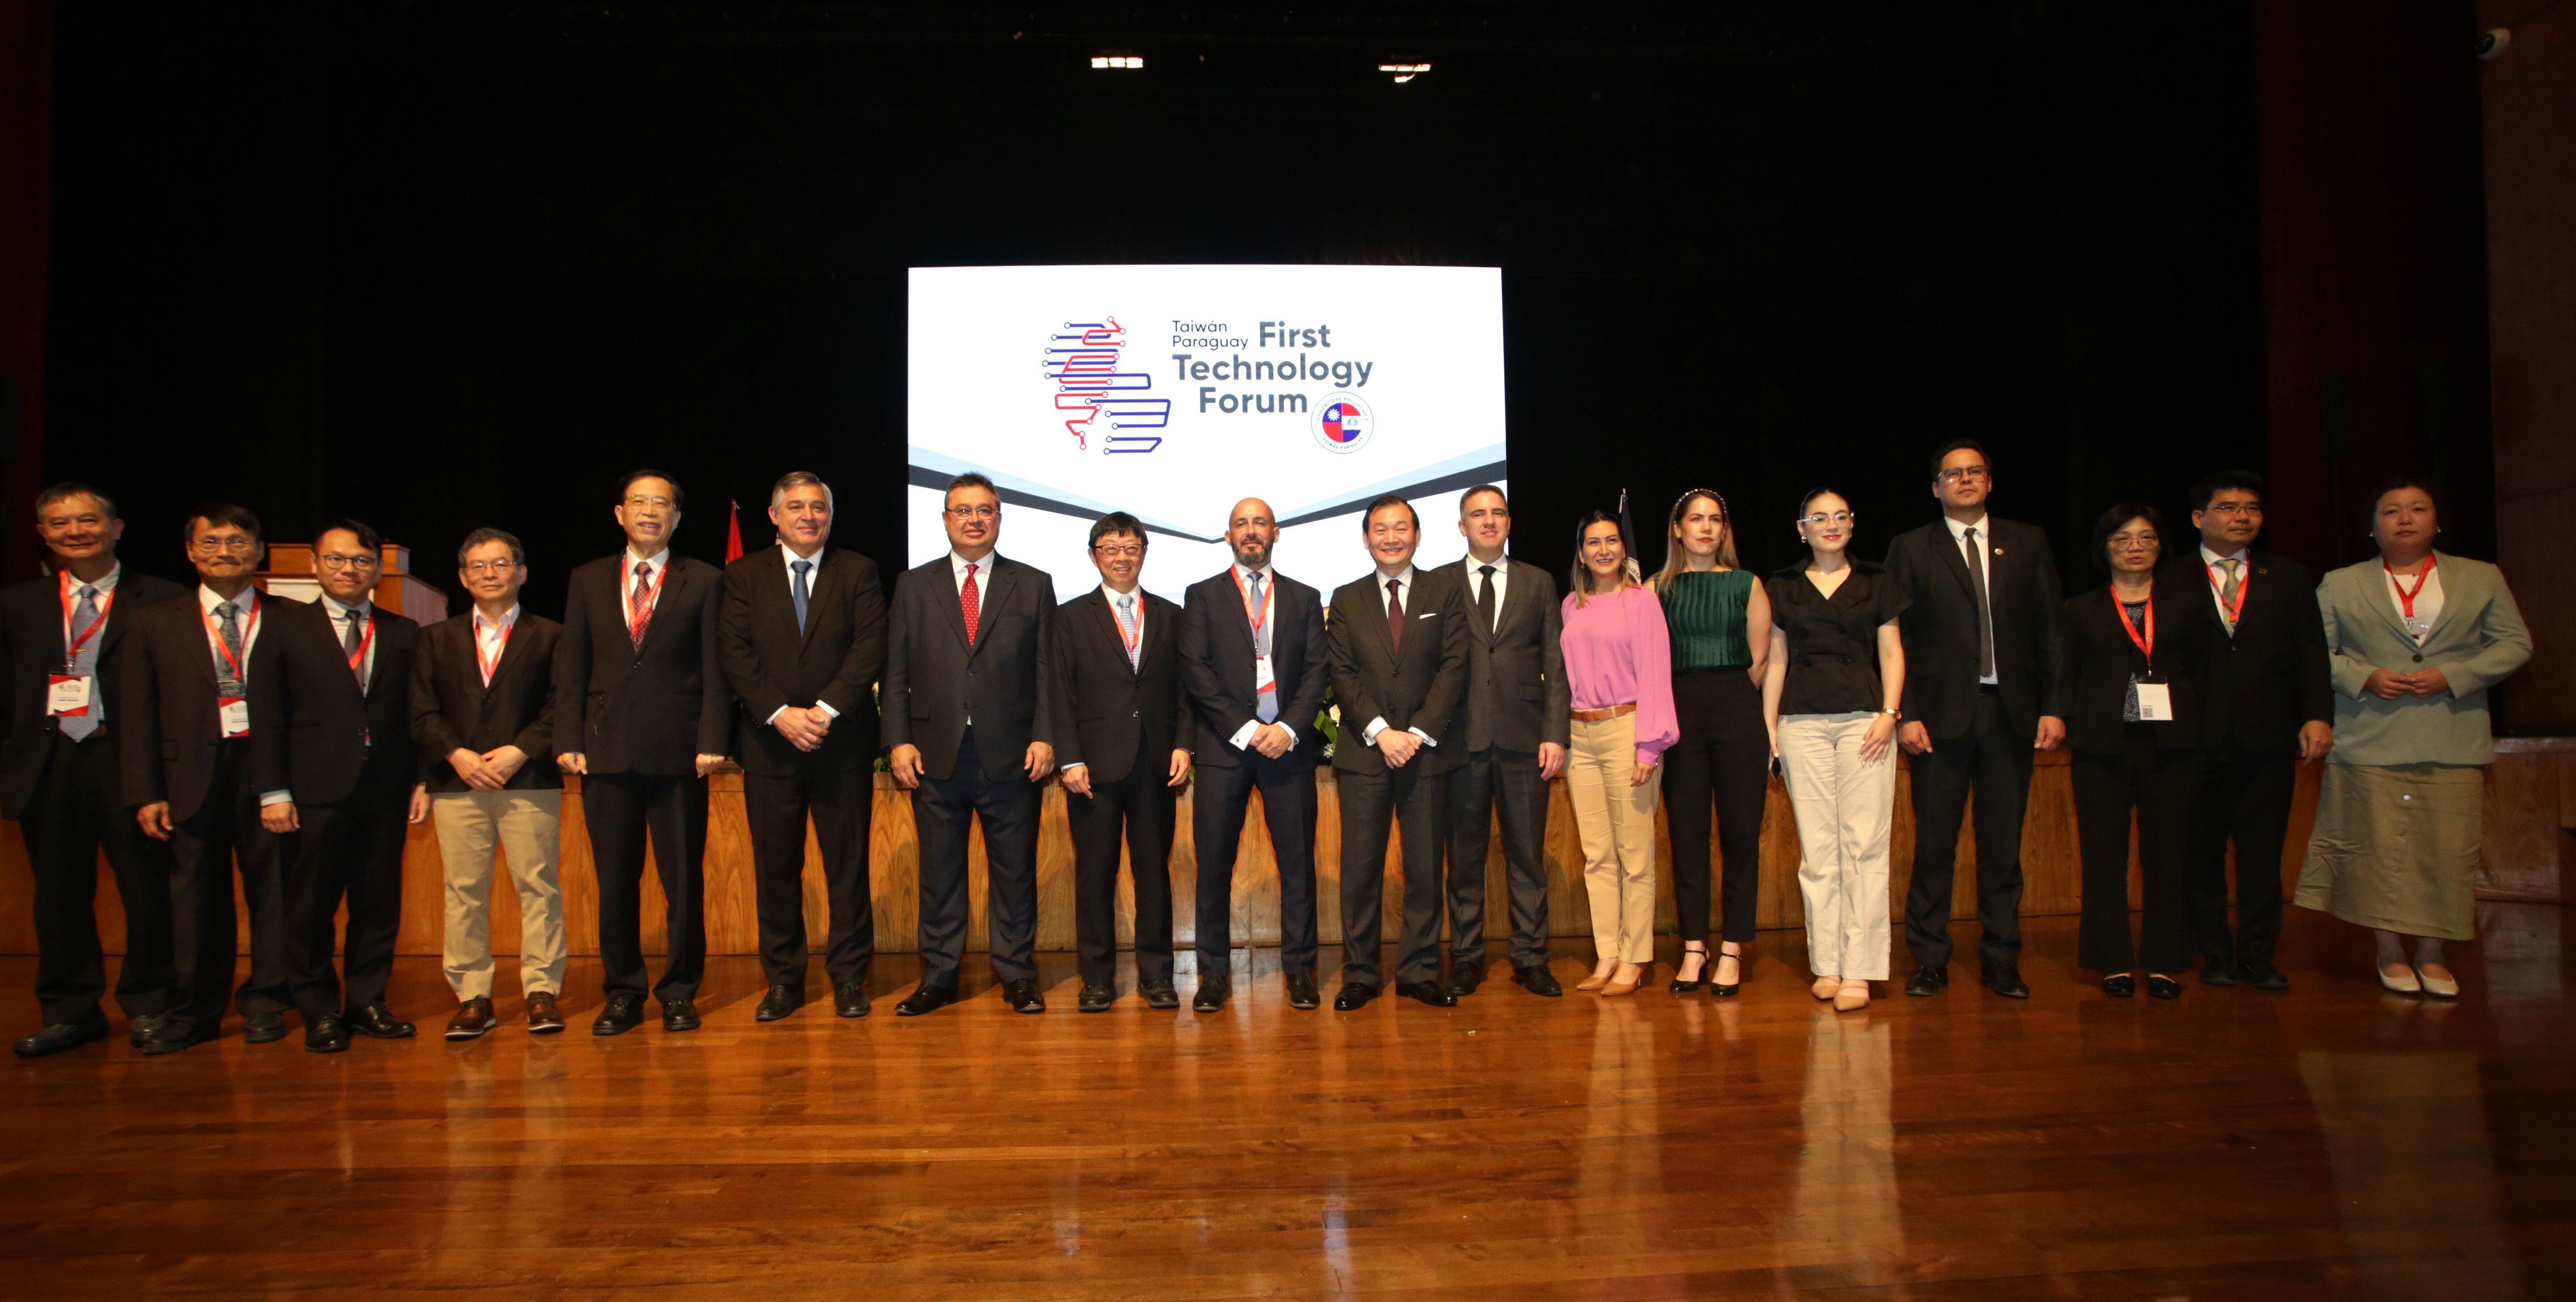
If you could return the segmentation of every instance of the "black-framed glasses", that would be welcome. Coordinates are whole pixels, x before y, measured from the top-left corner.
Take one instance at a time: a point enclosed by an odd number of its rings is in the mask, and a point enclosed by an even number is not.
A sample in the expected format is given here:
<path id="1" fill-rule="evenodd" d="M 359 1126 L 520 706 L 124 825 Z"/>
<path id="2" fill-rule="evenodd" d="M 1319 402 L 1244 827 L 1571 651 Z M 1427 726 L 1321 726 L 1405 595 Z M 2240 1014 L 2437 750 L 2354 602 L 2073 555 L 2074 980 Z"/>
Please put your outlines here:
<path id="1" fill-rule="evenodd" d="M 1984 464 L 1944 469 L 1939 473 L 1938 478 L 1942 483 L 1973 482 L 1985 482 L 1989 477 L 1989 470 Z"/>

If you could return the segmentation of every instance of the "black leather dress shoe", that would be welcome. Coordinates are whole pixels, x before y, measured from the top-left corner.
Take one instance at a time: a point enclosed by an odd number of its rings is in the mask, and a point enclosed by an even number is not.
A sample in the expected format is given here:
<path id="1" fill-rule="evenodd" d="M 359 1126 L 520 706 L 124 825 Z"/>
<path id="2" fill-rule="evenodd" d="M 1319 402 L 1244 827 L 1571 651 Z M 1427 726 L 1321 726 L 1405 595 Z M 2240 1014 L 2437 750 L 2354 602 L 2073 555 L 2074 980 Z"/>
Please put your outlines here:
<path id="1" fill-rule="evenodd" d="M 2163 1000 L 2176 1000 L 2182 995 L 2182 988 L 2179 982 L 2168 976 L 2150 974 L 2147 981 L 2149 995 L 2153 998 Z"/>
<path id="2" fill-rule="evenodd" d="M 1003 991 L 1003 1000 L 1016 1014 L 1039 1014 L 1045 1011 L 1046 1006 L 1034 979 L 1022 979 L 1005 983 Z"/>
<path id="3" fill-rule="evenodd" d="M 1200 978 L 1192 1005 L 1194 1011 L 1203 1013 L 1221 1011 L 1230 996 L 1230 979 L 1223 976 L 1209 976 Z"/>
<path id="4" fill-rule="evenodd" d="M 93 1008 L 87 1017 L 71 1022 L 46 1024 L 37 1031 L 14 1042 L 13 1053 L 18 1058 L 29 1059 L 47 1056 L 107 1038 L 109 1028 L 105 1016 Z"/>
<path id="5" fill-rule="evenodd" d="M 702 1018 L 692 999 L 665 1000 L 663 1004 L 662 1025 L 665 1032 L 687 1032 L 699 1029 Z"/>
<path id="6" fill-rule="evenodd" d="M 344 1052 L 350 1045 L 351 1037 L 348 1025 L 339 1017 L 326 1015 L 308 1024 L 304 1036 L 304 1047 L 309 1053 L 328 1054 Z"/>
<path id="7" fill-rule="evenodd" d="M 1378 993 L 1377 986 L 1356 982 L 1346 982 L 1340 988 L 1333 1002 L 1336 1011 L 1356 1011 L 1365 1007 Z"/>
<path id="8" fill-rule="evenodd" d="M 1461 997 L 1472 995 L 1481 986 L 1486 974 L 1483 962 L 1470 961 L 1453 964 L 1447 987 L 1450 994 Z"/>
<path id="9" fill-rule="evenodd" d="M 1905 989 L 1909 996 L 1926 997 L 1938 994 L 1945 990 L 1948 983 L 1948 974 L 1945 967 L 1926 964 L 1918 966 L 1908 978 Z"/>
<path id="10" fill-rule="evenodd" d="M 1398 994 L 1429 1006 L 1445 1008 L 1454 1007 L 1459 1003 L 1456 994 L 1438 982 L 1399 983 L 1396 989 Z"/>
<path id="11" fill-rule="evenodd" d="M 1298 1010 L 1313 1010 L 1320 1007 L 1321 999 L 1314 975 L 1310 972 L 1290 972 L 1285 975 L 1285 983 L 1289 1007 Z"/>
<path id="12" fill-rule="evenodd" d="M 1563 988 L 1546 965 L 1515 967 L 1514 981 L 1532 994 L 1552 998 L 1561 997 Z"/>
<path id="13" fill-rule="evenodd" d="M 346 1014 L 342 1020 L 350 1030 L 376 1039 L 393 1039 L 412 1038 L 417 1033 L 414 1024 L 396 1018 L 385 1004 L 377 1003 Z"/>
<path id="14" fill-rule="evenodd" d="M 132 1015 L 129 1020 L 129 1046 L 140 1050 L 149 1038 L 154 1028 L 162 1019 L 162 1014 L 152 1013 Z"/>
<path id="15" fill-rule="evenodd" d="M 1149 1008 L 1161 1010 L 1177 1009 L 1181 1003 L 1172 979 L 1161 978 L 1140 983 L 1139 993 Z"/>
<path id="16" fill-rule="evenodd" d="M 183 1017 L 165 1015 L 154 1019 L 148 1030 L 139 1033 L 134 1047 L 144 1056 L 160 1056 L 177 1052 L 215 1038 L 216 1028 L 211 1024 L 200 1026 Z"/>
<path id="17" fill-rule="evenodd" d="M 801 990 L 784 984 L 771 984 L 766 993 L 755 1009 L 755 1021 L 764 1023 L 783 1019 L 791 1015 L 803 1003 Z"/>
<path id="18" fill-rule="evenodd" d="M 2288 979 L 2277 967 L 2268 961 L 2260 960 L 2249 960 L 2242 965 L 2241 971 L 2247 983 L 2259 989 L 2270 991 L 2286 991 L 2291 987 Z"/>
<path id="19" fill-rule="evenodd" d="M 1981 983 L 1999 996 L 2016 999 L 2028 999 L 2030 990 L 2017 971 L 2017 964 L 1999 964 L 1983 967 L 1981 974 Z"/>
<path id="20" fill-rule="evenodd" d="M 2106 995 L 2124 999 L 2133 997 L 2135 992 L 2135 980 L 2133 975 L 2124 973 L 2105 977 L 2100 985 Z"/>
<path id="21" fill-rule="evenodd" d="M 2239 983 L 2240 975 L 2234 965 L 2226 960 L 2211 958 L 2205 963 L 2198 976 L 2199 984 L 2205 987 L 2230 987 Z"/>
<path id="22" fill-rule="evenodd" d="M 592 1025 L 592 1033 L 596 1036 L 615 1036 L 634 1029 L 642 1023 L 644 996 L 632 993 L 616 993 L 608 996 L 605 1006 Z"/>
<path id="23" fill-rule="evenodd" d="M 260 1044 L 274 1042 L 285 1038 L 287 1031 L 285 1020 L 281 1012 L 267 1011 L 263 1012 L 249 1012 L 244 1014 L 244 1039 L 247 1044 Z"/>
<path id="24" fill-rule="evenodd" d="M 909 1017 L 923 1015 L 954 1003 L 958 996 L 954 986 L 936 986 L 924 984 L 898 1003 L 895 1011 L 899 1017 Z"/>
<path id="25" fill-rule="evenodd" d="M 1078 994 L 1077 1011 L 1085 1013 L 1107 1012 L 1114 1001 L 1114 988 L 1108 985 L 1085 982 Z"/>
<path id="26" fill-rule="evenodd" d="M 859 1018 L 868 1016 L 871 1010 L 871 1003 L 864 981 L 854 980 L 836 985 L 834 992 L 834 1008 L 836 1016 L 842 1018 Z"/>

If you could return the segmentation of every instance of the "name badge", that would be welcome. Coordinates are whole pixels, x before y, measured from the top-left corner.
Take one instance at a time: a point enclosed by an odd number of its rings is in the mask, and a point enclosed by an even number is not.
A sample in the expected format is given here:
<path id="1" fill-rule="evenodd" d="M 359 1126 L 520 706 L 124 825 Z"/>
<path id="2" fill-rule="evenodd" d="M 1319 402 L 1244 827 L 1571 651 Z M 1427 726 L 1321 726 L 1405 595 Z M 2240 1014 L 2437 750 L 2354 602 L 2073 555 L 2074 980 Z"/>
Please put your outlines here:
<path id="1" fill-rule="evenodd" d="M 2169 685 L 2159 682 L 2139 682 L 2134 686 L 2138 696 L 2140 721 L 2174 721 L 2174 716 Z"/>
<path id="2" fill-rule="evenodd" d="M 222 735 L 227 738 L 246 736 L 249 731 L 248 713 L 246 699 L 241 697 L 219 697 L 219 716 Z"/>
<path id="3" fill-rule="evenodd" d="M 88 714 L 92 696 L 93 677 L 85 676 L 51 675 L 48 680 L 48 712 L 50 716 L 84 716 Z"/>
<path id="4" fill-rule="evenodd" d="M 1275 678 L 1270 655 L 1256 655 L 1255 667 L 1256 691 L 1276 691 Z"/>

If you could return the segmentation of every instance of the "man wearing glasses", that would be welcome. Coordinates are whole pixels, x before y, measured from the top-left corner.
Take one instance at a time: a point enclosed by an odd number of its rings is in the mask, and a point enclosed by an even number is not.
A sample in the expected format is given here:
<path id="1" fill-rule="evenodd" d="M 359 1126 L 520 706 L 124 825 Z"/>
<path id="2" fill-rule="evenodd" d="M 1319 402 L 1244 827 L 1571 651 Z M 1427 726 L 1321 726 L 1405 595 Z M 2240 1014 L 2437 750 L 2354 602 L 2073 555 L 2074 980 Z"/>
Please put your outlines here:
<path id="1" fill-rule="evenodd" d="M 942 516 L 951 551 L 905 573 L 892 606 L 883 690 L 884 732 L 895 781 L 912 792 L 919 846 L 921 984 L 896 1007 L 898 1016 L 923 1015 L 955 1002 L 969 917 L 968 848 L 971 822 L 981 821 L 989 866 L 989 959 L 1012 1011 L 1033 1015 L 1046 1009 L 1035 980 L 1036 848 L 1043 783 L 1055 768 L 1051 641 L 1056 602 L 1047 572 L 996 555 L 1002 508 L 991 480 L 971 472 L 953 478 L 944 495 Z"/>
<path id="2" fill-rule="evenodd" d="M 555 743 L 559 768 L 582 777 L 582 804 L 599 883 L 599 928 L 606 1003 L 591 1028 L 594 1036 L 620 1035 L 640 1025 L 649 981 L 641 940 L 642 875 L 648 841 L 665 897 L 667 949 L 662 977 L 648 989 L 661 1002 L 665 1032 L 694 1031 L 702 1022 L 693 998 L 704 974 L 703 861 L 708 809 L 708 776 L 725 759 L 734 697 L 720 669 L 717 634 L 723 583 L 719 568 L 672 552 L 669 541 L 680 521 L 685 496 L 674 480 L 659 471 L 637 470 L 621 478 L 612 513 L 627 538 L 621 553 L 577 567 L 568 578 L 567 607 L 557 648 Z"/>
<path id="3" fill-rule="evenodd" d="M 279 841 L 262 823 L 250 758 L 254 726 L 267 726 L 250 699 L 250 671 L 262 661 L 263 617 L 276 607 L 251 588 L 263 555 L 260 520 L 233 504 L 208 504 L 193 513 L 184 529 L 185 553 L 200 578 L 195 601 L 170 601 L 135 611 L 125 665 L 121 761 L 125 793 L 144 835 L 171 845 L 172 954 L 179 1002 L 135 1039 L 143 1055 L 166 1055 L 215 1038 L 232 988 L 237 937 L 232 874 L 237 864 L 249 912 L 250 970 L 237 995 L 247 1043 L 269 1043 L 285 1037 L 283 1011 L 290 1001 L 287 913 Z"/>
<path id="4" fill-rule="evenodd" d="M 2036 526 L 1991 518 L 1986 509 L 1994 482 L 1986 450 L 1974 440 L 1956 440 L 1932 457 L 1930 487 L 1944 518 L 1896 537 L 1886 557 L 1888 576 L 1912 598 L 1899 622 L 1907 658 L 1899 742 L 1909 757 L 1916 840 L 1906 911 L 1908 945 L 1918 965 L 1905 986 L 1909 996 L 1931 996 L 1947 988 L 1953 862 L 1968 803 L 1974 796 L 1981 983 L 2005 998 L 2029 997 L 2018 969 L 2021 835 L 2034 752 L 2062 744 L 2067 706 L 2061 672 L 2063 594 L 2045 533 Z"/>

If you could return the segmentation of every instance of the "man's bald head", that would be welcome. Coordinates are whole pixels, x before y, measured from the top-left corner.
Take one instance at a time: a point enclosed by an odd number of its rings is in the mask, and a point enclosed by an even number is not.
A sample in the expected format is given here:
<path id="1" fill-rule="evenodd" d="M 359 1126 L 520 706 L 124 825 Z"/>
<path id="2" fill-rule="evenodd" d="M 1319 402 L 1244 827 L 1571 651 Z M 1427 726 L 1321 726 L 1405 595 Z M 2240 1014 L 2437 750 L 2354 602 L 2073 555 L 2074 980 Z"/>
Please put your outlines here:
<path id="1" fill-rule="evenodd" d="M 1279 533 L 1271 507 L 1261 499 L 1248 497 L 1234 504 L 1225 536 L 1238 564 L 1250 570 L 1267 567 Z"/>

